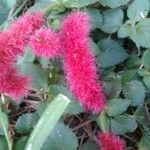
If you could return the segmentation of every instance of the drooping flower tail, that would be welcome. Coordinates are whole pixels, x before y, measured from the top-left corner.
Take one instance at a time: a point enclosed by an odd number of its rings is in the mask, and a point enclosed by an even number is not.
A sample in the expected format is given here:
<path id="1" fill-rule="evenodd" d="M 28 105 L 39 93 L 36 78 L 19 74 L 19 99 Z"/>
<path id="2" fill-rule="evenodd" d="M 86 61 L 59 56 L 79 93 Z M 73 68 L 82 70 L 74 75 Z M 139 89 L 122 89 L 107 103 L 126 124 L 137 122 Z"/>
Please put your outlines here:
<path id="1" fill-rule="evenodd" d="M 107 131 L 103 132 L 102 132 L 98 134 L 98 138 L 99 144 L 101 148 L 101 150 L 124 150 L 125 146 L 125 142 L 118 137 L 120 136 L 117 136 L 114 134 L 108 131 L 106 132 Z"/>
<path id="2" fill-rule="evenodd" d="M 66 76 L 66 79 L 68 83 L 69 87 L 72 92 L 77 98 L 86 111 L 91 111 L 97 113 L 104 109 L 105 105 L 105 97 L 103 92 L 102 85 L 98 80 L 98 76 L 97 74 L 94 56 L 91 51 L 90 45 L 89 42 L 89 34 L 90 28 L 89 21 L 89 17 L 86 12 L 78 11 L 74 11 L 68 15 L 63 21 L 62 26 L 60 32 L 61 43 L 61 47 L 62 51 L 61 52 L 64 58 L 64 68 Z"/>
<path id="3" fill-rule="evenodd" d="M 23 75 L 19 74 L 15 68 L 11 68 L 7 73 L 6 72 L 4 76 L 2 75 L 0 75 L 0 92 L 10 96 L 11 97 L 15 100 L 19 100 L 22 97 L 27 95 L 29 86 L 30 80 L 29 78 Z"/>
<path id="4" fill-rule="evenodd" d="M 14 67 L 15 66 L 14 64 L 16 60 L 18 55 L 23 53 L 24 46 L 28 43 L 29 40 L 31 35 L 38 29 L 42 26 L 44 25 L 44 14 L 40 11 L 36 11 L 31 13 L 26 13 L 22 16 L 15 20 L 13 22 L 9 27 L 0 33 L 0 92 L 8 95 L 14 98 L 14 99 L 18 99 L 21 97 L 26 95 L 28 90 L 29 82 L 29 78 L 19 74 Z"/>

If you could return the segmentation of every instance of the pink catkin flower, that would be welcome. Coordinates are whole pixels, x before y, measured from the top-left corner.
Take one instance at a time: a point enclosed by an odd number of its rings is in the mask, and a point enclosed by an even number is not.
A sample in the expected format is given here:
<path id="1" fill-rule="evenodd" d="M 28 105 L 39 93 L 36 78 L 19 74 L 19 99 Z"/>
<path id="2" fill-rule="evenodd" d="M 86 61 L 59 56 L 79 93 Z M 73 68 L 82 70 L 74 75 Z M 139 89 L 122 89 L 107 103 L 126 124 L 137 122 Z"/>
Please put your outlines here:
<path id="1" fill-rule="evenodd" d="M 31 80 L 27 77 L 23 75 L 18 74 L 18 72 L 13 68 L 11 68 L 8 73 L 5 74 L 5 76 L 0 75 L 0 92 L 3 93 L 4 93 L 12 97 L 13 99 L 18 100 L 22 97 L 27 95 L 29 86 L 29 81 Z"/>
<path id="2" fill-rule="evenodd" d="M 30 44 L 34 53 L 38 56 L 44 57 L 47 58 L 52 58 L 58 55 L 59 49 L 59 40 L 58 36 L 56 32 L 52 31 L 52 29 L 48 28 L 44 27 L 46 28 L 42 28 L 36 31 L 34 35 L 30 38 Z"/>
<path id="3" fill-rule="evenodd" d="M 37 11 L 30 13 L 28 12 L 23 15 L 13 22 L 9 29 L 7 29 L 8 37 L 9 40 L 8 41 L 12 49 L 14 54 L 19 54 L 23 52 L 23 48 L 29 41 L 31 35 L 34 34 L 35 31 L 43 26 L 45 22 L 44 17 L 44 16 L 43 12 L 39 11 Z"/>
<path id="4" fill-rule="evenodd" d="M 5 67 L 3 68 L 8 68 L 4 66 L 8 65 L 7 66 L 12 64 L 16 59 L 16 57 L 17 55 L 22 53 L 25 45 L 29 41 L 30 35 L 32 35 L 36 29 L 39 29 L 44 23 L 44 17 L 42 12 L 37 11 L 30 14 L 28 13 L 25 14 L 13 22 L 13 24 L 7 29 L 0 33 L 0 73 L 3 73 L 1 66 Z"/>
<path id="5" fill-rule="evenodd" d="M 22 54 L 24 46 L 28 43 L 29 40 L 31 35 L 34 34 L 35 30 L 39 29 L 40 27 L 44 25 L 44 14 L 39 11 L 35 11 L 37 12 L 29 13 L 25 13 L 24 15 L 20 17 L 11 24 L 9 28 L 0 33 L 0 84 L 0 91 L 1 93 L 5 93 L 14 98 L 14 99 L 18 99 L 23 96 L 27 94 L 27 89 L 29 85 L 29 81 L 28 77 L 26 77 L 17 73 L 17 71 L 13 68 L 16 58 L 18 54 Z"/>
<path id="6" fill-rule="evenodd" d="M 124 150 L 125 146 L 125 142 L 118 137 L 120 136 L 117 136 L 114 134 L 110 132 L 102 132 L 98 134 L 98 139 L 100 144 L 101 150 Z"/>
<path id="7" fill-rule="evenodd" d="M 66 76 L 66 79 L 68 83 L 69 87 L 72 92 L 77 98 L 86 111 L 92 111 L 96 113 L 97 113 L 104 109 L 105 105 L 105 98 L 102 87 L 102 84 L 98 82 L 98 76 L 96 70 L 94 55 L 92 54 L 89 42 L 89 28 L 90 30 L 89 21 L 89 17 L 86 12 L 74 11 L 65 18 L 62 25 L 60 33 L 62 53 L 64 57 L 64 68 Z"/>

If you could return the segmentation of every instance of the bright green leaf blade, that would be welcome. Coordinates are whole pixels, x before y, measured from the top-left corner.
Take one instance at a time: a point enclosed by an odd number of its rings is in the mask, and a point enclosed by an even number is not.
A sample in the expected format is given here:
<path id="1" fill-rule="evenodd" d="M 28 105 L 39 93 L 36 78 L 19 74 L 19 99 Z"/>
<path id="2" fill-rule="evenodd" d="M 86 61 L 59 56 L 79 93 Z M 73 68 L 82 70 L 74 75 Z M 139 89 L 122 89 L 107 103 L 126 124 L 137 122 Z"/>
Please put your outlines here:
<path id="1" fill-rule="evenodd" d="M 112 132 L 113 132 L 119 135 L 123 135 L 129 132 L 133 132 L 137 127 L 137 124 L 135 120 L 134 116 L 126 115 L 123 115 L 116 117 L 112 119 L 111 120 L 111 128 Z"/>
<path id="2" fill-rule="evenodd" d="M 128 8 L 127 13 L 127 14 L 129 18 L 130 19 L 135 21 L 139 21 L 141 19 L 146 17 L 148 13 L 150 7 L 149 0 L 142 0 L 142 3 L 141 0 L 134 0 Z"/>
<path id="3" fill-rule="evenodd" d="M 66 109 L 70 102 L 70 100 L 65 96 L 61 94 L 59 94 L 50 104 L 45 111 L 39 120 L 33 131 L 30 136 L 26 146 L 25 150 L 40 150 L 45 141 L 49 134 L 52 130 L 63 113 L 65 109 Z"/>
<path id="4" fill-rule="evenodd" d="M 0 120 L 1 126 L 3 130 L 8 146 L 8 149 L 11 150 L 12 148 L 12 143 L 8 133 L 8 118 L 6 114 L 7 113 L 2 112 L 2 109 L 0 105 Z"/>
<path id="5" fill-rule="evenodd" d="M 58 95 L 59 93 L 63 93 L 62 94 L 67 96 L 70 100 L 70 104 L 69 105 L 65 111 L 64 113 L 67 114 L 78 114 L 82 112 L 83 110 L 79 103 L 72 94 L 67 88 L 65 85 L 61 84 L 56 84 L 58 85 L 49 86 L 49 89 L 50 93 L 55 94 L 53 95 Z"/>
<path id="6" fill-rule="evenodd" d="M 132 106 L 136 106 L 142 103 L 143 103 L 145 96 L 145 88 L 141 82 L 137 80 L 133 80 L 133 81 L 126 83 L 126 84 L 123 89 L 123 92 L 126 98 L 131 100 L 131 104 Z"/>
<path id="7" fill-rule="evenodd" d="M 109 9 L 107 10 L 102 12 L 103 21 L 102 23 L 101 30 L 107 33 L 115 33 L 119 28 L 123 22 L 123 14 L 124 16 L 122 9 Z"/>
<path id="8" fill-rule="evenodd" d="M 129 0 L 100 0 L 100 2 L 103 6 L 107 6 L 111 8 L 116 8 L 127 4 Z"/>
<path id="9" fill-rule="evenodd" d="M 42 147 L 41 150 L 76 150 L 78 145 L 78 140 L 77 138 L 70 128 L 64 125 L 64 123 L 61 123 L 59 120 L 58 122 L 55 126 L 52 131 L 49 135 Z"/>
<path id="10" fill-rule="evenodd" d="M 114 117 L 120 115 L 124 112 L 126 111 L 129 106 L 131 102 L 130 100 L 118 98 L 119 99 L 112 99 L 108 101 L 107 105 L 106 112 L 109 116 Z"/>
<path id="11" fill-rule="evenodd" d="M 79 8 L 87 6 L 95 3 L 99 1 L 100 0 L 62 0 L 63 5 L 68 8 Z"/>
<path id="12" fill-rule="evenodd" d="M 128 55 L 124 48 L 117 42 L 111 39 L 104 39 L 106 40 L 102 40 L 99 44 L 100 50 L 102 50 L 102 52 L 98 55 L 97 60 L 98 65 L 103 68 L 106 68 L 114 66 L 121 63 L 122 62 L 126 59 L 127 59 Z"/>

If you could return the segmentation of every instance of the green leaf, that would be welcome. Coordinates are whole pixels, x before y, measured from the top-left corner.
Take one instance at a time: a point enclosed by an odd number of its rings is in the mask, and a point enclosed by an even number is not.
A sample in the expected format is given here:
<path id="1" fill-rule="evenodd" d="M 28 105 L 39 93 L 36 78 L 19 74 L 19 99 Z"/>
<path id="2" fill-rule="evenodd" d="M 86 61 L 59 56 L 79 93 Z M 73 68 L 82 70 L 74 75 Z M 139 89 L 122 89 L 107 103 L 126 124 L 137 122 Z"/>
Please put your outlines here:
<path id="1" fill-rule="evenodd" d="M 8 150 L 8 147 L 6 139 L 5 140 L 4 136 L 0 136 L 0 150 Z"/>
<path id="2" fill-rule="evenodd" d="M 83 110 L 79 103 L 72 94 L 67 88 L 66 86 L 59 84 L 57 85 L 49 86 L 49 91 L 54 94 L 57 95 L 61 93 L 69 98 L 71 102 L 70 103 L 68 107 L 67 108 L 64 113 L 67 114 L 77 114 L 83 111 Z"/>
<path id="3" fill-rule="evenodd" d="M 146 76 L 150 76 L 150 72 L 145 69 L 141 68 L 143 69 L 140 69 L 138 70 L 138 74 L 143 77 Z"/>
<path id="4" fill-rule="evenodd" d="M 96 144 L 96 142 L 88 140 L 86 143 L 81 146 L 80 150 L 99 150 L 99 146 Z"/>
<path id="5" fill-rule="evenodd" d="M 112 99 L 107 102 L 107 105 L 106 112 L 110 117 L 114 117 L 120 115 L 126 111 L 129 106 L 131 102 L 130 100 L 118 98 L 119 99 L 115 98 L 117 99 Z"/>
<path id="6" fill-rule="evenodd" d="M 4 0 L 6 1 L 8 6 L 10 7 L 8 8 L 11 8 L 15 5 L 16 1 L 17 0 Z"/>
<path id="7" fill-rule="evenodd" d="M 52 150 L 76 150 L 78 145 L 78 140 L 74 133 L 72 132 L 70 128 L 64 125 L 64 123 L 58 122 L 55 127 L 54 127 L 52 131 L 47 138 L 41 149 L 42 150 L 49 150 L 47 149 Z"/>
<path id="8" fill-rule="evenodd" d="M 59 94 L 50 104 L 44 112 L 40 118 L 34 129 L 31 134 L 27 143 L 25 150 L 33 149 L 34 150 L 40 150 L 41 148 L 48 136 L 51 132 L 55 126 L 59 119 L 63 113 L 65 109 L 66 109 L 70 102 L 70 100 L 65 96 L 61 94 Z"/>
<path id="9" fill-rule="evenodd" d="M 141 60 L 138 56 L 138 55 L 135 54 L 131 54 L 126 62 L 126 64 L 127 68 L 131 68 L 132 69 L 140 66 L 141 64 Z"/>
<path id="10" fill-rule="evenodd" d="M 44 58 L 40 58 L 39 61 L 42 66 L 42 68 L 49 68 L 50 61 L 49 60 L 49 59 Z"/>
<path id="11" fill-rule="evenodd" d="M 6 113 L 3 112 L 1 106 L 0 107 L 0 122 L 2 130 L 5 136 L 7 142 L 8 148 L 10 150 L 12 149 L 12 142 L 9 136 L 8 129 L 8 118 L 6 114 Z M 4 95 L 1 95 L 1 96 L 4 101 Z"/>
<path id="12" fill-rule="evenodd" d="M 126 115 L 122 115 L 111 119 L 111 128 L 112 132 L 113 132 L 119 135 L 123 135 L 129 132 L 133 132 L 137 127 L 137 124 L 135 120 L 134 116 Z"/>
<path id="13" fill-rule="evenodd" d="M 107 6 L 111 8 L 114 8 L 122 6 L 127 4 L 129 0 L 100 0 L 100 2 L 103 6 Z"/>
<path id="14" fill-rule="evenodd" d="M 126 84 L 123 88 L 123 92 L 126 98 L 131 100 L 131 104 L 132 106 L 136 106 L 142 103 L 143 103 L 145 96 L 145 89 L 142 83 L 141 82 L 137 80 L 133 80 L 133 81 L 126 83 Z"/>
<path id="15" fill-rule="evenodd" d="M 125 72 L 125 69 L 122 75 L 122 83 L 124 84 L 131 81 L 132 80 L 136 79 L 137 71 L 136 69 L 131 69 L 127 70 Z"/>
<path id="16" fill-rule="evenodd" d="M 142 58 L 142 63 L 146 69 L 150 70 L 150 50 L 149 49 L 145 51 Z"/>
<path id="17" fill-rule="evenodd" d="M 45 90 L 48 86 L 48 73 L 47 69 L 46 71 L 41 68 L 40 65 L 31 63 L 32 62 L 27 62 L 24 57 L 19 57 L 18 61 L 17 62 L 17 66 L 19 70 L 21 73 L 26 75 L 30 77 L 31 77 L 32 84 L 33 88 L 38 89 L 45 88 Z"/>
<path id="18" fill-rule="evenodd" d="M 32 52 L 31 48 L 28 46 L 25 48 L 24 57 L 25 61 L 30 62 L 34 62 L 35 58 L 35 56 Z"/>
<path id="19" fill-rule="evenodd" d="M 150 25 L 150 19 L 146 18 L 148 19 L 144 19 L 140 20 L 140 21 L 135 27 L 135 32 L 133 29 L 132 33 L 133 32 L 130 38 L 136 43 L 140 46 L 142 47 L 149 48 L 150 48 L 150 41 L 149 43 L 150 35 L 150 28 L 149 23 Z"/>
<path id="20" fill-rule="evenodd" d="M 107 33 L 115 33 L 119 28 L 123 22 L 123 17 L 124 15 L 122 9 L 118 9 L 120 8 L 116 9 L 109 9 L 102 12 L 103 21 L 102 23 L 101 30 Z"/>
<path id="21" fill-rule="evenodd" d="M 148 15 L 149 7 L 150 9 L 149 0 L 143 0 L 141 4 L 141 0 L 134 0 L 128 8 L 127 13 L 127 14 L 129 18 L 130 19 L 135 21 L 139 21 L 140 19 L 144 18 Z"/>
<path id="22" fill-rule="evenodd" d="M 121 63 L 122 62 L 126 59 L 127 59 L 128 55 L 123 47 L 117 42 L 111 39 L 106 39 L 102 40 L 99 44 L 99 46 L 102 51 L 98 57 L 97 60 L 98 65 L 103 68 L 106 68 L 114 66 Z"/>
<path id="23" fill-rule="evenodd" d="M 45 1 L 41 0 L 39 0 L 35 1 L 35 4 L 31 7 L 30 7 L 29 11 L 42 10 L 43 10 L 48 6 L 52 4 L 54 4 L 52 3 L 56 1 L 48 0 L 43 0 Z"/>
<path id="24" fill-rule="evenodd" d="M 98 9 L 94 9 L 90 8 L 88 9 L 87 10 L 87 11 L 90 17 L 92 28 L 93 29 L 99 28 L 99 30 L 102 24 L 102 16 Z"/>
<path id="25" fill-rule="evenodd" d="M 6 0 L 0 0 L 0 25 L 6 20 L 10 10 L 9 6 Z"/>
<path id="26" fill-rule="evenodd" d="M 150 131 L 148 132 L 144 132 L 140 142 L 138 146 L 139 150 L 149 150 L 150 148 Z"/>
<path id="27" fill-rule="evenodd" d="M 27 136 L 24 136 L 19 139 L 17 141 L 15 145 L 15 150 L 24 150 L 25 146 L 27 142 L 28 138 Z"/>
<path id="28" fill-rule="evenodd" d="M 128 21 L 126 22 L 122 25 L 120 27 L 118 31 L 118 37 L 123 38 L 129 37 L 130 36 L 132 31 L 131 27 L 131 23 Z"/>
<path id="29" fill-rule="evenodd" d="M 46 100 L 42 100 L 44 101 L 40 101 L 36 110 L 36 111 L 39 117 L 40 116 L 41 117 L 44 112 L 49 105 L 50 103 L 50 101 Z"/>
<path id="30" fill-rule="evenodd" d="M 144 76 L 143 81 L 147 88 L 150 89 L 150 75 L 148 76 Z"/>
<path id="31" fill-rule="evenodd" d="M 7 131 L 8 127 L 8 118 L 6 114 L 2 112 L 0 118 L 1 116 L 0 121 L 0 135 L 5 135 L 5 128 Z"/>
<path id="32" fill-rule="evenodd" d="M 16 123 L 16 127 L 15 127 L 17 131 L 17 132 L 22 133 L 27 133 L 31 131 L 34 127 L 38 120 L 38 116 L 34 113 L 27 113 L 22 115 L 18 118 L 18 119 Z"/>
<path id="33" fill-rule="evenodd" d="M 96 121 L 98 125 L 102 131 L 109 130 L 110 128 L 110 119 L 107 115 L 105 111 L 102 111 L 98 117 L 97 117 Z"/>
<path id="34" fill-rule="evenodd" d="M 109 82 L 104 82 L 104 86 L 105 92 L 107 96 L 107 99 L 111 99 L 116 98 L 120 95 L 122 89 L 122 85 L 121 81 L 117 79 L 118 80 L 107 81 Z"/>
<path id="35" fill-rule="evenodd" d="M 79 8 L 87 6 L 95 3 L 99 1 L 100 0 L 81 0 L 83 1 L 79 0 L 62 0 L 63 5 L 68 8 Z"/>
<path id="36" fill-rule="evenodd" d="M 140 106 L 138 106 L 138 107 L 134 113 L 134 115 L 136 119 L 137 122 L 143 126 L 143 128 L 147 130 L 149 127 L 149 123 L 146 112 L 144 108 Z"/>

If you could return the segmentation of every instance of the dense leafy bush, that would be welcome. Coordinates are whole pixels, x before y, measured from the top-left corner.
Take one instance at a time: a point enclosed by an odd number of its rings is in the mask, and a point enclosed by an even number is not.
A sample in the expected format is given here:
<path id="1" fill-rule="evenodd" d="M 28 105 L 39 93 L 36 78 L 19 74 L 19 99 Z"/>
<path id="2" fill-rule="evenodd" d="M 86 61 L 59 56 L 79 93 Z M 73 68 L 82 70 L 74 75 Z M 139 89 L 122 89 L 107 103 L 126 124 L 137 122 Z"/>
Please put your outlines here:
<path id="1" fill-rule="evenodd" d="M 28 95 L 16 102 L 5 93 L 1 93 L 0 122 L 0 150 L 14 149 L 17 150 L 38 150 L 42 146 L 42 150 L 97 150 L 103 145 L 107 144 L 107 138 L 109 142 L 108 145 L 112 144 L 109 138 L 104 135 L 100 135 L 99 140 L 97 135 L 101 132 L 111 131 L 114 135 L 107 135 L 114 138 L 118 143 L 119 137 L 126 143 L 126 149 L 150 150 L 150 60 L 150 1 L 148 0 L 23 0 L 0 0 L 0 22 L 2 32 L 11 26 L 13 20 L 19 17 L 26 11 L 31 12 L 41 10 L 45 13 L 47 27 L 52 27 L 56 32 L 60 30 L 63 18 L 66 14 L 75 9 L 82 10 L 88 13 L 90 17 L 91 28 L 90 37 L 90 46 L 96 58 L 96 65 L 99 78 L 102 81 L 104 92 L 106 96 L 106 108 L 100 113 L 86 112 L 80 105 L 76 98 L 68 88 L 64 75 L 63 64 L 61 58 L 52 59 L 35 56 L 30 46 L 26 46 L 22 55 L 18 56 L 15 63 L 18 71 L 31 77 L 32 84 L 29 90 Z M 106 149 L 104 145 L 102 150 L 113 150 L 110 148 Z M 21 86 L 16 84 L 16 87 Z"/>

